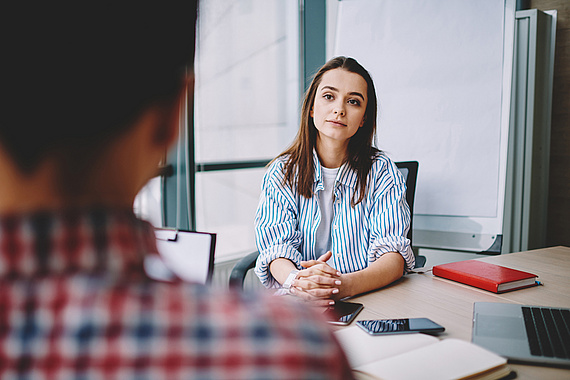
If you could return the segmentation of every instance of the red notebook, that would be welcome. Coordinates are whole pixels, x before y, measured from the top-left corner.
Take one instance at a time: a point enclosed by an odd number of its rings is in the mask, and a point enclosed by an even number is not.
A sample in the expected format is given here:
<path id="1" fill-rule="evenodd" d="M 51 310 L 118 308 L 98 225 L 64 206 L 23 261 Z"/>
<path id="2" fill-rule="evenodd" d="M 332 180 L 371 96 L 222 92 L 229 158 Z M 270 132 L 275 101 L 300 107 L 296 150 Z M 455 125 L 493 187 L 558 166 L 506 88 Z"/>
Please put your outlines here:
<path id="1" fill-rule="evenodd" d="M 467 260 L 452 263 L 437 265 L 433 267 L 432 271 L 434 275 L 452 280 L 496 293 L 523 288 L 535 285 L 538 276 L 531 273 L 521 271 L 477 260 Z"/>

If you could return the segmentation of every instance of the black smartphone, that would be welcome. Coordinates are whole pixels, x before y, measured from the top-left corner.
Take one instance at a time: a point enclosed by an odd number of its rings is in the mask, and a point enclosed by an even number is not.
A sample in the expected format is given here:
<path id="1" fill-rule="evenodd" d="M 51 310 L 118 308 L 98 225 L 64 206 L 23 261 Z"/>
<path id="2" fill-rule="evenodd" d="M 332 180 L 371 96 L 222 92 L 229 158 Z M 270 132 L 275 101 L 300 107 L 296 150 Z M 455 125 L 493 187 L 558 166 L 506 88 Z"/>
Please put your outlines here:
<path id="1" fill-rule="evenodd" d="M 336 301 L 334 306 L 328 307 L 325 311 L 325 316 L 328 322 L 332 324 L 339 325 L 347 325 L 351 323 L 358 314 L 364 307 L 361 303 L 356 303 L 341 301 Z"/>
<path id="2" fill-rule="evenodd" d="M 357 321 L 357 325 L 370 334 L 375 335 L 393 334 L 410 333 L 414 333 L 418 332 L 430 334 L 437 334 L 442 332 L 446 329 L 438 324 L 427 318 L 411 318 L 407 319 L 396 319 L 374 320 L 365 320 Z"/>

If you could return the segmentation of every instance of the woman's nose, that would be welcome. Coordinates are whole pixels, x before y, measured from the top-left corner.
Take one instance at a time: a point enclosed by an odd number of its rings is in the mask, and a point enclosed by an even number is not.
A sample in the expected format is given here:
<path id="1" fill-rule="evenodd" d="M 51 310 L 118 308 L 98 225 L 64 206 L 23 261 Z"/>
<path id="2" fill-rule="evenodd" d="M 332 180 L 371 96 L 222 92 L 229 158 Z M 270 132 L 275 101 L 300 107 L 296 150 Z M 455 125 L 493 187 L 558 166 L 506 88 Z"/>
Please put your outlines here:
<path id="1" fill-rule="evenodd" d="M 336 114 L 343 116 L 345 115 L 345 110 L 343 106 L 342 105 L 338 105 L 336 106 L 335 107 L 333 111 L 335 115 Z"/>

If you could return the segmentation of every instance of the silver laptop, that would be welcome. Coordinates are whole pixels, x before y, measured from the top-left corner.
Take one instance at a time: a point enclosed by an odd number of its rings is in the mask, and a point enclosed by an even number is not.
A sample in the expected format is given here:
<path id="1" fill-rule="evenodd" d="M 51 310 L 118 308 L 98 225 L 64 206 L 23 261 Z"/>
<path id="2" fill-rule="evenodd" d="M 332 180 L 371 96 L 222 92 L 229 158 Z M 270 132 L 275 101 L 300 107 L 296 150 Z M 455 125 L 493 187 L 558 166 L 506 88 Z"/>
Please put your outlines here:
<path id="1" fill-rule="evenodd" d="M 472 342 L 489 350 L 507 358 L 512 362 L 530 363 L 570 367 L 570 309 L 501 303 L 475 302 L 474 306 L 473 317 Z"/>

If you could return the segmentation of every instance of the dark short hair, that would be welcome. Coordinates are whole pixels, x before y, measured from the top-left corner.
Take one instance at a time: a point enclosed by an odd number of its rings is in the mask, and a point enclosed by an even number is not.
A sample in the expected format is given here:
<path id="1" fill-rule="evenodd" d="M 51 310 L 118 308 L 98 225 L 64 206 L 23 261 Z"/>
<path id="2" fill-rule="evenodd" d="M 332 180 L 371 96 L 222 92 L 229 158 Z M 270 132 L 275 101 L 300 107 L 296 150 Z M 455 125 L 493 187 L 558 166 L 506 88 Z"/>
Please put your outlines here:
<path id="1" fill-rule="evenodd" d="M 22 170 L 32 172 L 46 155 L 70 145 L 78 147 L 107 139 L 123 132 L 142 110 L 152 104 L 174 99 L 180 90 L 184 73 L 193 64 L 197 7 L 197 0 L 169 1 L 120 1 L 15 2 L 7 6 L 0 6 L 2 35 L 0 67 L 2 108 L 0 123 L 0 144 Z"/>

